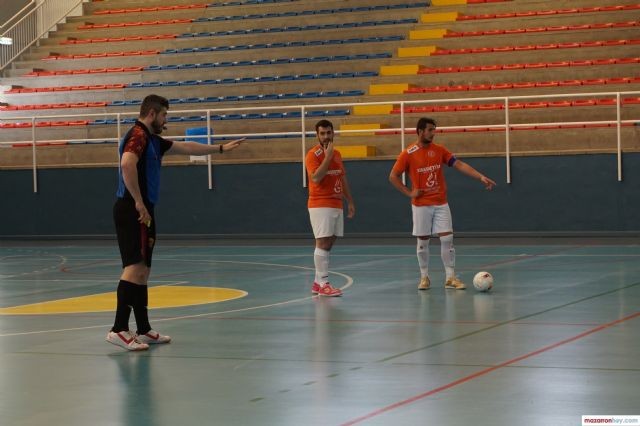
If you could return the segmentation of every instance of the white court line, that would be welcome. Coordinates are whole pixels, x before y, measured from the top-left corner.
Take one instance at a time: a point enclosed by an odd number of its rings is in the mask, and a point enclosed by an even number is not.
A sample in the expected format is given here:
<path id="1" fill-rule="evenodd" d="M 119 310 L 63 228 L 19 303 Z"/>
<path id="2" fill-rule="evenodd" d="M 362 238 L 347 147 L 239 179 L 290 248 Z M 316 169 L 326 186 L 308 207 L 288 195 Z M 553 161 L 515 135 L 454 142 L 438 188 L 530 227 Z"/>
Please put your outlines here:
<path id="1" fill-rule="evenodd" d="M 162 322 L 189 319 L 209 316 L 251 311 L 285 305 L 314 299 L 323 296 L 309 296 L 301 298 L 269 304 L 250 307 L 217 312 L 212 312 L 180 316 L 160 319 L 154 319 L 153 322 Z M 3 337 L 22 336 L 48 333 L 74 331 L 94 329 L 110 327 L 112 324 L 110 324 L 50 330 L 42 330 L 27 332 L 0 334 L 0 338 Z M 221 262 L 235 263 L 254 264 L 266 266 L 282 266 L 297 269 L 310 270 L 314 270 L 314 268 L 291 265 L 287 265 L 263 263 L 223 261 L 222 261 Z M 353 283 L 353 278 L 349 275 L 338 272 L 329 271 L 330 274 L 334 274 L 345 278 L 348 282 L 340 288 L 344 290 L 350 287 Z"/>

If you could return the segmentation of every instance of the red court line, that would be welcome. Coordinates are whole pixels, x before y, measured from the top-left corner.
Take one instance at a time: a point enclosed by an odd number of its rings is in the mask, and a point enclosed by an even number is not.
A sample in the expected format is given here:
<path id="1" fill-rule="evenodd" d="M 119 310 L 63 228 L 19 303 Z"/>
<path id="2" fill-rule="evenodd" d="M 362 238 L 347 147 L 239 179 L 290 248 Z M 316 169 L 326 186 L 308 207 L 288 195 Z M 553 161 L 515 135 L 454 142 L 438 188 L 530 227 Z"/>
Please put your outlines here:
<path id="1" fill-rule="evenodd" d="M 499 369 L 566 344 L 577 340 L 610 327 L 640 316 L 640 311 L 630 315 L 599 326 L 574 336 L 555 343 L 521 356 L 512 359 L 492 367 L 490 367 L 439 387 L 415 396 L 384 407 L 342 424 L 341 426 L 350 426 L 367 420 L 384 413 L 401 407 L 459 385 L 465 383 Z"/>

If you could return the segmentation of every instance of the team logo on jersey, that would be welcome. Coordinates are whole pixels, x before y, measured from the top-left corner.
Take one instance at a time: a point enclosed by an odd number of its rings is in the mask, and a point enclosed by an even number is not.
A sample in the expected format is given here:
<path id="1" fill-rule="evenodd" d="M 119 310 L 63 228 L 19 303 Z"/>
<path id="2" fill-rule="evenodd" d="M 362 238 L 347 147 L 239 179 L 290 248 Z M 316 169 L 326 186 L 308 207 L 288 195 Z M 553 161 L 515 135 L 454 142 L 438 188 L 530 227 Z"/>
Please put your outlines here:
<path id="1" fill-rule="evenodd" d="M 323 152 L 322 148 L 320 148 L 313 153 L 318 157 L 319 157 Z"/>
<path id="2" fill-rule="evenodd" d="M 342 192 L 341 181 L 340 179 L 337 179 L 334 185 L 334 193 L 336 193 L 338 194 Z"/>
<path id="3" fill-rule="evenodd" d="M 435 152 L 430 150 L 429 152 L 428 150 L 428 156 L 432 158 L 435 157 L 436 153 Z"/>
<path id="4" fill-rule="evenodd" d="M 418 150 L 419 148 L 419 146 L 417 145 L 415 145 L 411 147 L 407 150 L 408 155 L 409 154 L 410 154 Z"/>

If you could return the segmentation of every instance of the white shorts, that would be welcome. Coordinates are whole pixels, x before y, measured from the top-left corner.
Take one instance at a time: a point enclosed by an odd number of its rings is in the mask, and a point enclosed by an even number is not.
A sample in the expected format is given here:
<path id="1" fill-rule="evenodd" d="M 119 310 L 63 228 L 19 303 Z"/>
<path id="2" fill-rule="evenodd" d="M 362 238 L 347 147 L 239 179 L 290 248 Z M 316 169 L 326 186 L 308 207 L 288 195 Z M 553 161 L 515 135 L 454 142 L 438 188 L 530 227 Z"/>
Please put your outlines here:
<path id="1" fill-rule="evenodd" d="M 450 209 L 448 204 L 443 205 L 427 206 L 418 206 L 412 205 L 413 221 L 413 231 L 412 235 L 417 236 L 430 236 L 453 231 L 452 224 L 452 219 Z"/>
<path id="2" fill-rule="evenodd" d="M 344 230 L 343 210 L 335 208 L 325 208 L 319 207 L 317 208 L 308 208 L 309 212 L 310 220 L 315 239 L 335 236 L 342 237 Z"/>

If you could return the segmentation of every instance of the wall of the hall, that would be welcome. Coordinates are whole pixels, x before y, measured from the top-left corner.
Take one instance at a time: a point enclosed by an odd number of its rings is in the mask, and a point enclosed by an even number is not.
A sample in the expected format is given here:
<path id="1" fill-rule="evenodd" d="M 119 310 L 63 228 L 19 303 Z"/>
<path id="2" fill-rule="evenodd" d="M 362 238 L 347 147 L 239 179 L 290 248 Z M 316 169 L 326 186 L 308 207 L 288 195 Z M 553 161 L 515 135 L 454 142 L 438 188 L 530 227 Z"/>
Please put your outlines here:
<path id="1" fill-rule="evenodd" d="M 446 171 L 455 230 L 459 233 L 580 233 L 635 232 L 640 230 L 640 154 L 625 154 L 624 159 L 624 181 L 617 181 L 616 157 L 612 155 L 597 155 L 518 157 L 512 159 L 512 184 L 506 184 L 504 158 L 472 158 L 465 160 L 496 180 L 499 186 L 492 192 L 485 191 L 479 183 L 451 169 Z M 156 211 L 159 234 L 202 236 L 210 234 L 300 236 L 310 237 L 306 205 L 306 189 L 301 186 L 301 168 L 298 163 L 273 164 L 221 165 L 214 167 L 215 190 L 207 190 L 206 166 L 163 167 L 161 199 Z M 88 169 L 43 169 L 38 171 L 39 193 L 32 192 L 32 172 L 28 170 L 0 170 L 0 190 L 2 201 L 0 212 L 0 236 L 81 236 L 85 235 L 112 236 L 114 232 L 111 215 L 117 172 L 115 168 L 92 168 Z M 411 224 L 409 200 L 392 188 L 387 179 L 393 161 L 348 161 L 346 166 L 357 208 L 356 217 L 346 223 L 346 235 L 409 235 Z"/>

